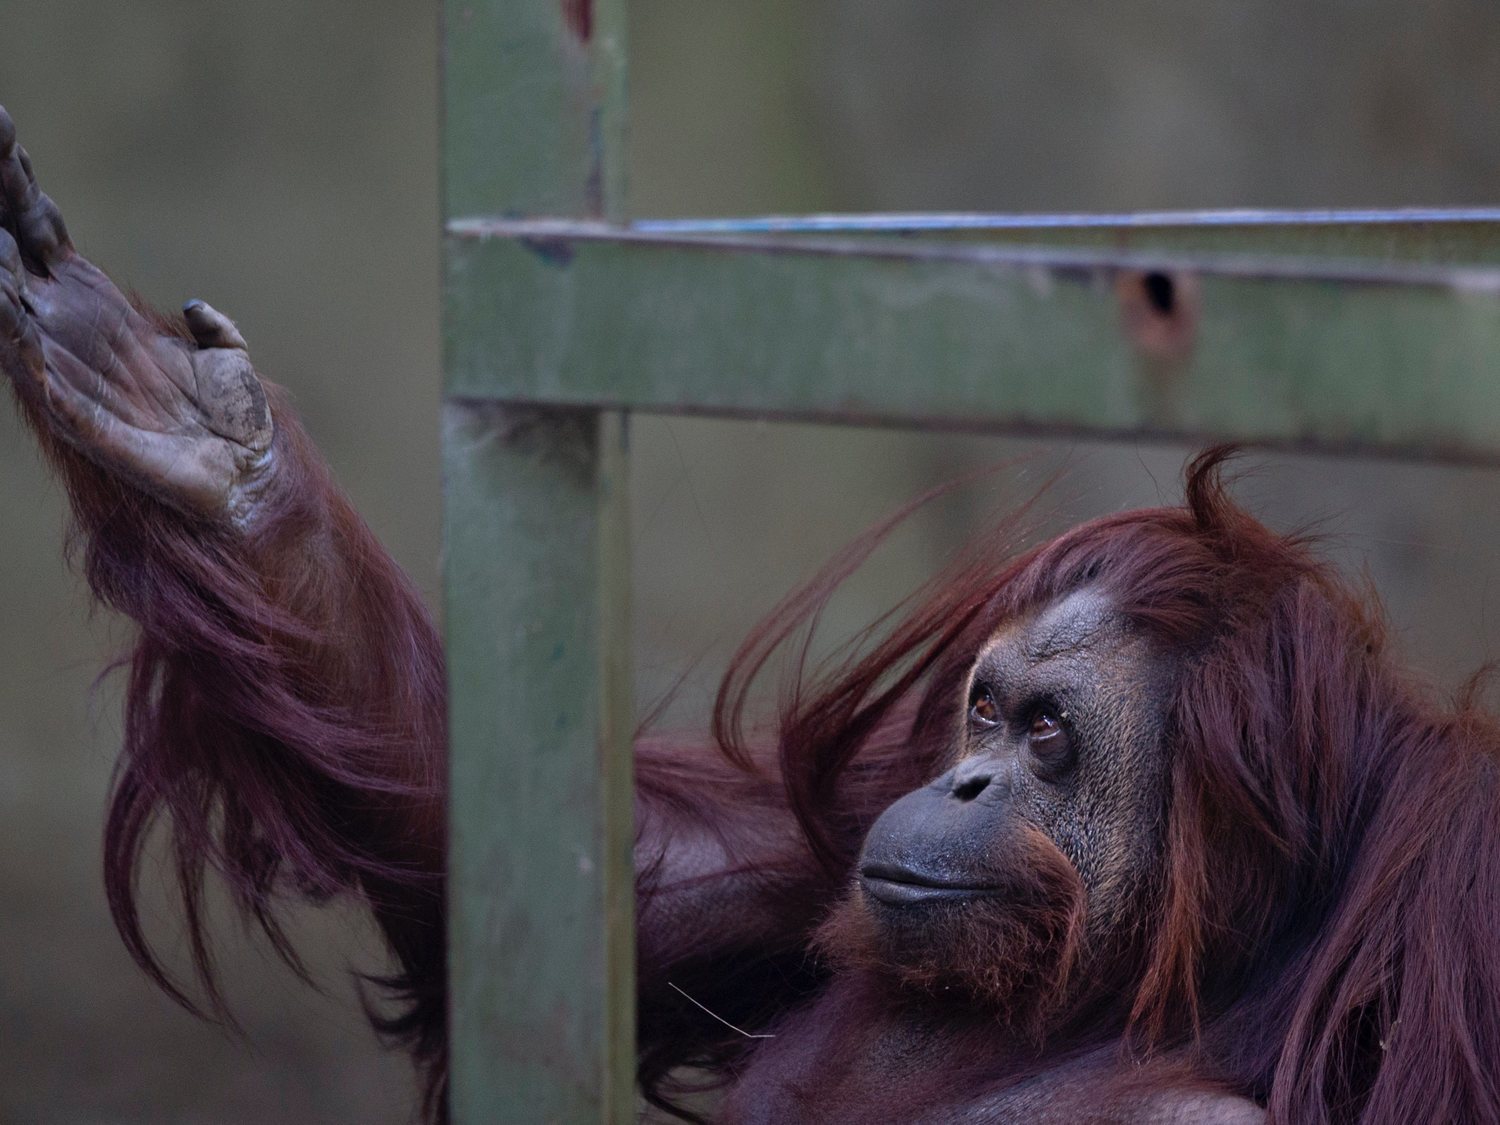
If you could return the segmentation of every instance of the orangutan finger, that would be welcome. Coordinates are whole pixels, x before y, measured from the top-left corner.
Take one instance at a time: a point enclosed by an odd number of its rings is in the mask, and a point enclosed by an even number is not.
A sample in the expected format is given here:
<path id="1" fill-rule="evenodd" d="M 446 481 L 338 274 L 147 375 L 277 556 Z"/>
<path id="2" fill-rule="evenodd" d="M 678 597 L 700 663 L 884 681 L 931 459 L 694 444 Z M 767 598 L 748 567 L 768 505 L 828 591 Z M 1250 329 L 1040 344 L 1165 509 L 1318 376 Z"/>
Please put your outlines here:
<path id="1" fill-rule="evenodd" d="M 52 264 L 73 247 L 61 215 L 51 199 L 42 192 L 37 184 L 28 154 L 17 142 L 14 122 L 0 106 L 0 223 L 14 233 L 24 259 L 35 272 L 46 274 Z"/>
<path id="2" fill-rule="evenodd" d="M 7 270 L 0 270 L 0 370 L 16 381 L 18 388 L 24 392 L 33 389 L 43 377 L 44 360 L 40 335 L 25 309 L 15 275 Z M 0 243 L 9 240 L 8 234 L 0 239 Z"/>
<path id="3" fill-rule="evenodd" d="M 202 349 L 229 348 L 245 351 L 247 346 L 242 336 L 232 321 L 203 301 L 195 299 L 188 302 L 183 309 L 185 318 L 196 343 Z"/>
<path id="4" fill-rule="evenodd" d="M 0 277 L 9 277 L 19 292 L 24 284 L 24 271 L 18 245 L 8 230 L 0 225 Z"/>
<path id="5" fill-rule="evenodd" d="M 117 402 L 108 384 L 88 365 L 64 348 L 45 345 L 46 370 L 42 379 L 43 402 L 55 421 L 54 429 L 63 437 L 92 457 L 104 432 L 119 426 L 114 413 Z"/>

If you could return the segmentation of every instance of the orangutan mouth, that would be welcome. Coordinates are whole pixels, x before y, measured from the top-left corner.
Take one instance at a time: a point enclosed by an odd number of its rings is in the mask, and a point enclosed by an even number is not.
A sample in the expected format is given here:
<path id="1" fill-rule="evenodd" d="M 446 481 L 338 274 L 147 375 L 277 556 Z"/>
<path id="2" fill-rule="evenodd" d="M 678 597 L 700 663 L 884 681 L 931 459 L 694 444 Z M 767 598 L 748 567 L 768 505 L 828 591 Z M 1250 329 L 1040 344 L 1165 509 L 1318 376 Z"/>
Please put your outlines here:
<path id="1" fill-rule="evenodd" d="M 900 907 L 951 902 L 976 897 L 994 896 L 1002 891 L 999 886 L 961 883 L 906 869 L 885 864 L 867 864 L 860 869 L 860 883 L 865 894 L 886 905 Z"/>

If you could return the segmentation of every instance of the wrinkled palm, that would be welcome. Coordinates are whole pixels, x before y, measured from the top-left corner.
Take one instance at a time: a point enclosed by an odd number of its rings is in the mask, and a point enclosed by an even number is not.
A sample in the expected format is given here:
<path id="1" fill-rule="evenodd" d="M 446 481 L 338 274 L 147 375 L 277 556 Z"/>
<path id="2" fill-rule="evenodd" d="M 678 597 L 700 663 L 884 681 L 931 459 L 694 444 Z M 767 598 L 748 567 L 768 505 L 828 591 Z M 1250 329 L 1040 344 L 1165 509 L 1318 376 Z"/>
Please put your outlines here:
<path id="1" fill-rule="evenodd" d="M 124 477 L 173 506 L 202 518 L 237 518 L 246 515 L 248 502 L 270 472 L 273 428 L 266 399 L 239 334 L 230 321 L 202 302 L 190 302 L 183 312 L 189 338 L 165 329 L 155 318 L 136 309 L 104 273 L 76 252 L 55 204 L 40 191 L 10 117 L 0 107 L 0 367 L 39 422 L 104 469 Z"/>

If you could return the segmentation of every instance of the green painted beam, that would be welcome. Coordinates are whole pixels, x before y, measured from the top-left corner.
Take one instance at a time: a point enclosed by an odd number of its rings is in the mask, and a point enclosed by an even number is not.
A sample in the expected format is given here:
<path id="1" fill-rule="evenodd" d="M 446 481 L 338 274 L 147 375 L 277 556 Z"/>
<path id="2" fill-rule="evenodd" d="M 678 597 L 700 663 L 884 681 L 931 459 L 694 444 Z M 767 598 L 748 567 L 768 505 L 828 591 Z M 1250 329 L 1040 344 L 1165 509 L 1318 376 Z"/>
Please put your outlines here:
<path id="1" fill-rule="evenodd" d="M 590 224 L 502 223 L 481 219 L 450 224 L 448 259 L 450 394 L 477 399 L 976 430 L 1245 441 L 1462 458 L 1500 455 L 1500 269 L 1257 257 L 1014 247 L 913 239 L 876 240 L 766 235 L 707 237 L 650 234 Z"/>
<path id="2" fill-rule="evenodd" d="M 445 411 L 445 628 L 450 684 L 450 970 L 453 1118 L 456 1123 L 635 1121 L 631 734 L 624 424 L 620 415 L 587 408 L 510 408 L 450 400 Z M 445 213 L 486 212 L 578 218 L 617 215 L 623 194 L 624 0 L 446 0 L 444 8 L 443 194 Z M 495 310 L 493 322 L 523 335 L 535 324 Z M 456 350 L 444 357 L 451 377 Z"/>

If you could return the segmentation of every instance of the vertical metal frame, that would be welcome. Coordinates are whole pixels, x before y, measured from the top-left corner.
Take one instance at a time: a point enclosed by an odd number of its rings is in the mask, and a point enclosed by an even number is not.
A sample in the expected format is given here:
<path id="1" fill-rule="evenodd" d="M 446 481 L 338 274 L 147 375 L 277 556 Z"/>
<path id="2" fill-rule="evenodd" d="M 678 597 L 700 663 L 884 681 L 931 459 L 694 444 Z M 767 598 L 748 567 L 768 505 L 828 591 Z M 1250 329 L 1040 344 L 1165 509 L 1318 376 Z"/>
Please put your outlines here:
<path id="1" fill-rule="evenodd" d="M 445 625 L 450 674 L 450 971 L 453 1117 L 456 1121 L 573 1122 L 634 1120 L 634 961 L 628 555 L 624 415 L 588 407 L 517 407 L 465 398 L 449 391 L 444 407 Z M 624 14 L 619 0 L 450 0 L 445 9 L 443 198 L 447 217 L 478 213 L 579 219 L 612 217 L 621 200 Z M 464 263 L 447 254 L 449 299 L 465 290 Z M 498 309 L 501 330 L 545 332 L 545 324 L 509 323 Z"/>

